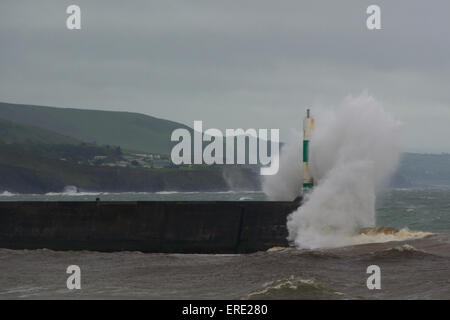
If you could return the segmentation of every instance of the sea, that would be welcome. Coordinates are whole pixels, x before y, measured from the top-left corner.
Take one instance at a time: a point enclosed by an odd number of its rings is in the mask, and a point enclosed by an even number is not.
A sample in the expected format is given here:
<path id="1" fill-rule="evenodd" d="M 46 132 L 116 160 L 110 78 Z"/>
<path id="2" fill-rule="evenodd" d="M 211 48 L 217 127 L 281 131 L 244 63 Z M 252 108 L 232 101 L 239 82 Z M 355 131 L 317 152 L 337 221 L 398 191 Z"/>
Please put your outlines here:
<path id="1" fill-rule="evenodd" d="M 450 299 L 450 189 L 445 187 L 411 189 L 393 189 L 378 195 L 376 209 L 376 226 L 381 227 L 390 227 L 402 230 L 393 235 L 381 228 L 373 228 L 372 236 L 358 244 L 338 248 L 300 249 L 293 247 L 276 247 L 265 251 L 248 254 L 156 254 L 137 252 L 123 252 L 107 253 L 87 251 L 18 250 L 0 249 L 0 299 L 234 299 L 238 300 L 267 299 Z M 14 194 L 7 191 L 0 192 L 0 201 L 37 200 L 56 201 L 84 201 L 99 198 L 106 201 L 139 200 L 224 200 L 235 201 L 268 200 L 262 192 L 207 192 L 103 193 L 81 192 L 69 189 L 64 192 L 41 195 Z M 66 282 L 69 275 L 66 271 L 69 265 L 78 265 L 81 271 L 81 290 L 67 290 Z M 377 265 L 380 271 L 380 289 L 368 289 L 367 282 L 369 277 L 368 266 Z"/>

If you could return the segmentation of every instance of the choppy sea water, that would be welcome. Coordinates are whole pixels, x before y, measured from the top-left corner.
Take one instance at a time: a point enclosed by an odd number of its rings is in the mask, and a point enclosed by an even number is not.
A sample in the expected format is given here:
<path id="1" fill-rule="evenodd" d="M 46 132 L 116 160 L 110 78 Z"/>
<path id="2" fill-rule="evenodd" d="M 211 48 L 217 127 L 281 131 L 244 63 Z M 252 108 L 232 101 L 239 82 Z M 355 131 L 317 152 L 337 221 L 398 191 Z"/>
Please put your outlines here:
<path id="1" fill-rule="evenodd" d="M 138 252 L 105 253 L 84 251 L 18 250 L 0 249 L 0 299 L 45 299 L 49 298 L 68 299 L 313 299 L 450 299 L 450 189 L 405 190 L 391 190 L 377 199 L 377 225 L 427 232 L 426 236 L 419 239 L 363 244 L 331 249 L 301 250 L 294 248 L 274 248 L 265 252 L 249 254 L 215 255 L 180 254 L 146 254 Z M 164 192 L 160 193 L 73 193 L 38 195 L 15 195 L 4 191 L 0 196 L 0 201 L 35 200 L 59 201 L 64 200 L 94 200 L 97 196 L 104 200 L 228 200 L 232 201 L 265 200 L 264 194 L 257 192 L 193 193 Z M 66 287 L 66 267 L 74 264 L 80 266 L 82 275 L 82 289 L 69 291 Z M 381 269 L 381 290 L 368 290 L 366 285 L 368 265 L 379 265 Z"/>

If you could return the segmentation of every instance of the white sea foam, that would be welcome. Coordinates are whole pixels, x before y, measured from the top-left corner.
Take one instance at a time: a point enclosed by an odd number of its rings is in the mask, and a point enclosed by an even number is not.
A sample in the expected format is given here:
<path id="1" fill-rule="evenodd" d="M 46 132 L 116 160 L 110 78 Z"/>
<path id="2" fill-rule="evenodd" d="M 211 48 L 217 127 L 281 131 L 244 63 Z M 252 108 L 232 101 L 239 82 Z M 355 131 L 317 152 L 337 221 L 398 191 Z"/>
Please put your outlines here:
<path id="1" fill-rule="evenodd" d="M 378 243 L 388 242 L 393 241 L 402 241 L 415 239 L 419 239 L 434 234 L 429 232 L 417 231 L 410 230 L 407 228 L 403 228 L 394 232 L 378 232 L 377 228 L 373 228 L 374 232 L 370 231 L 354 235 L 351 239 L 352 244 Z"/>
<path id="2" fill-rule="evenodd" d="M 159 191 L 161 192 L 156 192 L 156 194 L 164 195 L 175 194 L 180 193 L 176 191 Z"/>
<path id="3" fill-rule="evenodd" d="M 76 186 L 69 185 L 69 186 L 64 187 L 63 191 L 61 192 L 49 192 L 44 195 L 48 196 L 89 196 L 104 195 L 109 193 L 95 192 L 80 192 Z"/>
<path id="4" fill-rule="evenodd" d="M 74 197 L 83 196 L 91 196 L 104 195 L 109 193 L 91 192 L 87 192 L 69 193 L 62 193 L 50 192 L 45 194 L 47 196 L 76 196 Z M 37 196 L 39 196 L 38 194 Z"/>
<path id="5" fill-rule="evenodd" d="M 10 192 L 6 190 L 4 191 L 1 193 L 0 192 L 0 196 L 9 197 L 14 196 L 15 194 Z"/>
<path id="6" fill-rule="evenodd" d="M 249 293 L 244 299 L 289 299 L 287 298 L 296 299 L 333 299 L 342 298 L 343 293 L 332 290 L 316 280 L 312 278 L 303 279 L 298 277 L 290 276 L 289 278 L 272 281 L 264 284 L 262 288 Z"/>

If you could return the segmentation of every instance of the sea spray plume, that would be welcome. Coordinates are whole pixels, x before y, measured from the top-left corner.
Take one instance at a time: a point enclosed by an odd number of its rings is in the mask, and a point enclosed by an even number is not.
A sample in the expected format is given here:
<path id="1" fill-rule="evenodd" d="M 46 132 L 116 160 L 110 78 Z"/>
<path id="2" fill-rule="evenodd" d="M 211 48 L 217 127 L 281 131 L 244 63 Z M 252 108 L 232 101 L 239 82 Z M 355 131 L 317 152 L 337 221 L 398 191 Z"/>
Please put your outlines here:
<path id="1" fill-rule="evenodd" d="M 263 192 L 267 195 L 270 200 L 274 200 L 291 201 L 300 195 L 303 178 L 303 173 L 301 165 L 301 160 L 300 156 L 302 151 L 301 138 L 301 132 L 292 130 L 287 140 L 281 149 L 280 154 L 280 164 L 278 174 L 267 176 L 263 176 L 262 185 Z"/>
<path id="2" fill-rule="evenodd" d="M 400 155 L 400 123 L 384 110 L 381 104 L 365 92 L 357 97 L 348 96 L 337 109 L 331 110 L 315 110 L 315 116 L 317 124 L 310 145 L 310 168 L 316 182 L 319 182 L 336 166 L 357 161 L 373 161 L 373 183 L 377 189 L 382 187 L 395 169 Z"/>
<path id="3" fill-rule="evenodd" d="M 371 226 L 375 225 L 375 194 L 372 179 L 372 164 L 368 161 L 356 161 L 351 163 L 340 165 L 330 171 L 328 176 L 322 180 L 308 196 L 305 203 L 295 212 L 288 217 L 289 240 L 294 241 L 297 246 L 304 248 L 313 248 L 337 246 L 350 244 L 349 238 L 361 227 Z"/>
<path id="4" fill-rule="evenodd" d="M 375 226 L 375 203 L 376 193 L 386 182 L 395 169 L 400 155 L 399 132 L 400 124 L 391 117 L 373 97 L 364 93 L 356 98 L 351 96 L 345 99 L 339 108 L 326 114 L 320 113 L 315 115 L 317 125 L 311 141 L 311 168 L 312 174 L 316 181 L 316 186 L 299 209 L 288 217 L 289 240 L 293 241 L 298 247 L 311 248 L 341 246 L 353 243 L 352 238 L 361 227 Z"/>

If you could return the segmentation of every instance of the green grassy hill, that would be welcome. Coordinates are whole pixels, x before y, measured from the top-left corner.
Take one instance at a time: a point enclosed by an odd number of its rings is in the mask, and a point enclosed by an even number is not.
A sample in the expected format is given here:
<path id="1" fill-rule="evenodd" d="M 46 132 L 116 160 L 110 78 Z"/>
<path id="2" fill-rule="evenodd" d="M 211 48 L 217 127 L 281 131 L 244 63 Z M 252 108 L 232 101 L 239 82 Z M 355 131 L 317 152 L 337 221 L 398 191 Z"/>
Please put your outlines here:
<path id="1" fill-rule="evenodd" d="M 48 130 L 86 142 L 102 145 L 111 145 L 120 146 L 124 149 L 130 150 L 164 154 L 169 154 L 173 144 L 171 143 L 170 138 L 172 131 L 178 128 L 185 128 L 191 131 L 189 127 L 182 124 L 137 113 L 61 108 L 38 106 L 4 103 L 0 103 L 0 118 L 20 124 L 33 126 Z"/>
<path id="2" fill-rule="evenodd" d="M 223 175 L 221 166 L 206 166 L 188 167 L 176 169 L 146 169 L 79 165 L 69 161 L 62 161 L 58 159 L 46 157 L 41 153 L 31 152 L 17 145 L 0 145 L 0 193 L 6 190 L 15 193 L 36 193 L 61 192 L 65 186 L 76 185 L 80 190 L 91 191 L 127 192 L 187 191 L 224 191 L 229 190 L 229 185 Z M 259 186 L 259 179 L 249 169 L 235 167 L 233 175 L 241 176 L 242 183 L 237 187 L 247 190 L 256 190 Z"/>
<path id="3" fill-rule="evenodd" d="M 405 153 L 402 158 L 398 168 L 397 173 L 410 181 L 412 185 L 420 186 L 441 185 L 450 186 L 450 154 L 442 153 L 444 154 L 429 154 Z"/>
<path id="4" fill-rule="evenodd" d="M 11 122 L 0 118 L 0 142 L 7 144 L 59 144 L 70 145 L 82 143 L 79 140 L 44 129 L 38 127 Z"/>

